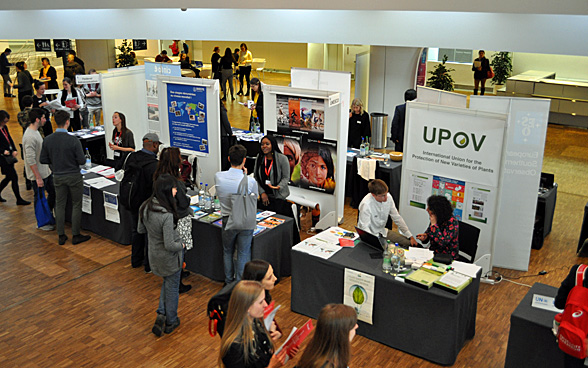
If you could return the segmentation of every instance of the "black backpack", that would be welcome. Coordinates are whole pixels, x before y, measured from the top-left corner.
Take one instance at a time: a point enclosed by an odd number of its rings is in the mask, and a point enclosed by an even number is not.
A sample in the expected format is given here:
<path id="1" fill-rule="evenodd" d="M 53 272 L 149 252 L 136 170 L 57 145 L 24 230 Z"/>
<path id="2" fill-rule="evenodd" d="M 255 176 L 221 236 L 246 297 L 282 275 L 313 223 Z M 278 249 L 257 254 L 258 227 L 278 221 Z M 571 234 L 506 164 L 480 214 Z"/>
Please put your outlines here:
<path id="1" fill-rule="evenodd" d="M 120 189 L 119 193 L 121 205 L 130 210 L 132 210 L 137 207 L 137 203 L 142 204 L 137 199 L 142 187 L 142 171 L 145 166 L 151 162 L 147 160 L 140 162 L 134 162 L 137 161 L 132 159 L 127 166 L 127 162 L 130 157 L 134 156 L 132 153 L 127 155 L 120 171 L 124 172 L 124 175 L 120 183 Z"/>
<path id="2" fill-rule="evenodd" d="M 222 337 L 224 330 L 229 302 L 232 292 L 237 282 L 232 282 L 224 287 L 216 294 L 212 297 L 208 303 L 207 312 L 209 319 L 209 327 L 208 327 L 210 336 L 213 337 L 218 333 L 220 337 Z"/>

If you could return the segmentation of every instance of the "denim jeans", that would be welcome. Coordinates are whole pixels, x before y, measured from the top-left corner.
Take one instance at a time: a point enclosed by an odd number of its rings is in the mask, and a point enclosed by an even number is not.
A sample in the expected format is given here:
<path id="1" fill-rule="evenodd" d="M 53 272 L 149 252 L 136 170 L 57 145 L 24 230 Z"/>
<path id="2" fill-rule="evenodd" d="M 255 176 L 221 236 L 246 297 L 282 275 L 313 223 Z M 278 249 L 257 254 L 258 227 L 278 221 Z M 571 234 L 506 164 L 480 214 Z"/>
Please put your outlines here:
<path id="1" fill-rule="evenodd" d="M 227 230 L 223 229 L 222 234 L 225 281 L 227 284 L 235 280 L 239 281 L 241 280 L 245 264 L 251 259 L 251 249 L 253 234 L 253 230 Z M 233 264 L 233 254 L 236 247 L 237 251 L 237 259 L 235 264 Z"/>
<path id="2" fill-rule="evenodd" d="M 179 298 L 179 290 L 181 271 L 181 267 L 177 272 L 169 276 L 163 277 L 163 282 L 160 295 L 159 305 L 157 311 L 158 314 L 166 315 L 166 324 L 171 325 L 177 321 L 177 313 Z"/>

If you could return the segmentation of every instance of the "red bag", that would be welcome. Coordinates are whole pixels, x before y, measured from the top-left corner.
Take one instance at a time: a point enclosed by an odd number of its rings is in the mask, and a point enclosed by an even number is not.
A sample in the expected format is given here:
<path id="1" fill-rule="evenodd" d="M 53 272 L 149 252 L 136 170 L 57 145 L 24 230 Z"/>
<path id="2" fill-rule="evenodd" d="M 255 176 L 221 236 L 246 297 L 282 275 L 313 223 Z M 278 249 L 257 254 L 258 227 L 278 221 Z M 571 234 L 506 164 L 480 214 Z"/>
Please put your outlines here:
<path id="1" fill-rule="evenodd" d="M 487 73 L 487 78 L 490 79 L 494 77 L 494 73 L 491 67 L 490 66 L 490 70 Z"/>
<path id="2" fill-rule="evenodd" d="M 585 359 L 587 355 L 586 352 L 587 347 L 586 342 L 588 334 L 588 288 L 583 288 L 584 275 L 587 265 L 580 265 L 576 273 L 576 284 L 569 293 L 561 321 L 558 334 L 559 348 L 565 353 L 579 359 Z"/>

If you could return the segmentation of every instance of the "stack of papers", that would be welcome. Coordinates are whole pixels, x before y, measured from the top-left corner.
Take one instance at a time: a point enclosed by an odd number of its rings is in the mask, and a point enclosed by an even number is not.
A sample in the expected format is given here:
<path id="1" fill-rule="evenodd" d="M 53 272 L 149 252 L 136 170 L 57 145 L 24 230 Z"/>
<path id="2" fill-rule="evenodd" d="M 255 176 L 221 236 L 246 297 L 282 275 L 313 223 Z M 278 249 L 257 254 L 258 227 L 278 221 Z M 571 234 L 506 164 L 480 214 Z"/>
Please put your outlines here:
<path id="1" fill-rule="evenodd" d="M 458 261 L 454 261 L 451 265 L 454 271 L 472 278 L 476 278 L 477 273 L 481 268 L 481 267 L 475 264 L 466 263 Z"/>
<path id="2" fill-rule="evenodd" d="M 115 185 L 115 182 L 114 182 L 103 177 L 97 177 L 99 178 L 87 179 L 83 182 L 97 189 L 100 189 L 111 185 Z"/>
<path id="3" fill-rule="evenodd" d="M 423 263 L 430 260 L 434 257 L 434 252 L 428 249 L 413 247 L 409 247 L 409 250 L 405 251 L 405 256 L 406 260 L 415 263 L 420 264 L 418 263 Z"/>
<path id="4" fill-rule="evenodd" d="M 326 260 L 343 248 L 338 245 L 332 244 L 321 240 L 314 237 L 312 237 L 296 245 L 292 249 L 315 256 Z"/>

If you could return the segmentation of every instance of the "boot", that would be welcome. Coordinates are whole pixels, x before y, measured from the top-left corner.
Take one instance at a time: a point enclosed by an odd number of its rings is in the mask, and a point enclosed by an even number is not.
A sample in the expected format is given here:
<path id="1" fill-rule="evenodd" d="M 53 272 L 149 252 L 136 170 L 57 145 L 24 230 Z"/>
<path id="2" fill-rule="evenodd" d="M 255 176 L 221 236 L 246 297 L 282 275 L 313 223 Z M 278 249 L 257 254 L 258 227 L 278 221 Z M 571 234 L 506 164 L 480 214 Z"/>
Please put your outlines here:
<path id="1" fill-rule="evenodd" d="M 474 93 L 472 94 L 477 95 L 478 93 L 478 89 L 474 89 Z"/>
<path id="2" fill-rule="evenodd" d="M 480 92 L 480 95 L 484 95 L 485 91 L 485 89 L 483 86 L 480 90 L 481 94 Z"/>

